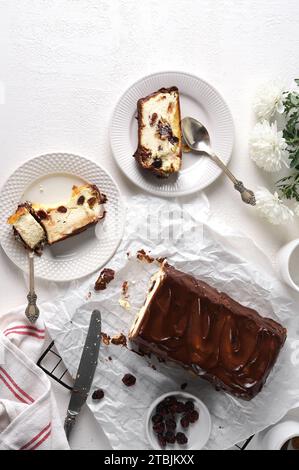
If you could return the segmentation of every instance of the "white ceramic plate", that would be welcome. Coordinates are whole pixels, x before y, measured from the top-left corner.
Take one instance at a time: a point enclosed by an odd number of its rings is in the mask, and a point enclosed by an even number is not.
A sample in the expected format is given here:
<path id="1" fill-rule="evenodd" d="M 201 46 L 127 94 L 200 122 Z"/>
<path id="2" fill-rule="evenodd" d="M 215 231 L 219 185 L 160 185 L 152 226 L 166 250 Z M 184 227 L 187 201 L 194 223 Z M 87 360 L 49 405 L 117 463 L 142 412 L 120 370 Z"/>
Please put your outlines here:
<path id="1" fill-rule="evenodd" d="M 210 84 L 195 76 L 181 72 L 162 72 L 147 76 L 132 85 L 121 97 L 112 116 L 110 135 L 112 149 L 116 162 L 131 181 L 141 188 L 153 194 L 161 196 L 177 196 L 189 194 L 207 187 L 221 174 L 221 170 L 207 157 L 200 157 L 194 153 L 183 154 L 182 168 L 178 175 L 173 175 L 166 179 L 158 178 L 140 167 L 132 156 L 137 147 L 137 129 L 136 110 L 137 100 L 163 87 L 177 86 L 180 92 L 181 117 L 191 116 L 201 121 L 209 131 L 213 148 L 226 164 L 229 162 L 233 146 L 234 132 L 233 120 L 227 105 L 219 93 Z"/>
<path id="2" fill-rule="evenodd" d="M 18 168 L 9 178 L 2 189 L 0 196 L 0 222 L 1 226 L 0 237 L 1 244 L 8 257 L 23 271 L 28 271 L 28 260 L 27 253 L 22 244 L 15 240 L 12 229 L 6 222 L 9 215 L 13 213 L 20 202 L 27 200 L 37 201 L 43 203 L 54 203 L 69 198 L 73 184 L 83 184 L 87 181 L 96 184 L 103 193 L 107 195 L 108 201 L 105 206 L 107 212 L 105 218 L 95 226 L 77 235 L 50 247 L 46 247 L 41 257 L 35 257 L 35 273 L 37 277 L 55 281 L 68 281 L 82 277 L 100 269 L 110 258 L 116 250 L 122 238 L 125 216 L 125 211 L 117 185 L 108 173 L 97 164 L 85 158 L 75 155 L 63 153 L 54 153 L 37 157 L 28 161 Z"/>
<path id="3" fill-rule="evenodd" d="M 156 406 L 168 396 L 174 396 L 179 400 L 185 401 L 190 400 L 194 402 L 195 408 L 199 413 L 199 418 L 195 423 L 191 424 L 187 430 L 182 428 L 178 423 L 176 432 L 180 431 L 185 433 L 188 438 L 188 442 L 186 446 L 181 446 L 176 443 L 172 445 L 168 444 L 165 450 L 200 450 L 205 446 L 209 439 L 211 432 L 211 418 L 208 409 L 204 403 L 198 398 L 196 396 L 186 392 L 170 392 L 162 395 L 151 404 L 146 417 L 146 431 L 147 437 L 153 449 L 161 449 L 156 436 L 153 431 L 153 424 L 151 419 L 155 411 Z"/>

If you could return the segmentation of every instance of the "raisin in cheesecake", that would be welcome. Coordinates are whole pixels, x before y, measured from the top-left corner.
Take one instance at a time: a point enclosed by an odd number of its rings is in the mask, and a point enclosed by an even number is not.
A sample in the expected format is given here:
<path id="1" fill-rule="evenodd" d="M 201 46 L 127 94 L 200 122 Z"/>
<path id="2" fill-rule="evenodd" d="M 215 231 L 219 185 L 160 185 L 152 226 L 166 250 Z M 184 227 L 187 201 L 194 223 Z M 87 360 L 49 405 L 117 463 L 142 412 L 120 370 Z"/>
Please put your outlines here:
<path id="1" fill-rule="evenodd" d="M 28 248 L 34 250 L 44 242 L 51 245 L 83 231 L 89 227 L 98 223 L 105 215 L 104 205 L 106 198 L 95 185 L 89 184 L 79 186 L 73 186 L 71 196 L 68 201 L 54 205 L 49 205 L 34 203 L 27 203 L 19 207 L 16 212 L 8 219 L 8 223 L 12 225 L 15 231 L 19 236 Z"/>
<path id="2" fill-rule="evenodd" d="M 8 222 L 13 228 L 15 235 L 20 239 L 27 249 L 37 252 L 41 250 L 43 245 L 46 241 L 46 235 L 44 229 L 36 219 L 30 203 L 25 203 L 18 206 L 17 211 L 13 215 L 9 217 Z"/>
<path id="3" fill-rule="evenodd" d="M 182 143 L 180 117 L 179 90 L 175 87 L 169 88 L 162 88 L 156 92 L 146 97 L 139 100 L 137 104 L 138 116 L 138 147 L 134 155 L 135 158 L 141 166 L 159 176 L 166 177 L 179 171 L 181 166 L 182 150 Z"/>
<path id="4" fill-rule="evenodd" d="M 261 390 L 275 363 L 286 338 L 286 329 L 274 320 L 260 316 L 256 311 L 240 304 L 224 293 L 219 292 L 211 286 L 163 262 L 161 268 L 153 277 L 144 305 L 137 315 L 129 334 L 129 339 L 137 344 L 143 353 L 153 353 L 163 360 L 169 360 L 191 371 L 214 384 L 217 390 L 222 389 L 238 397 L 249 400 L 255 397 Z"/>

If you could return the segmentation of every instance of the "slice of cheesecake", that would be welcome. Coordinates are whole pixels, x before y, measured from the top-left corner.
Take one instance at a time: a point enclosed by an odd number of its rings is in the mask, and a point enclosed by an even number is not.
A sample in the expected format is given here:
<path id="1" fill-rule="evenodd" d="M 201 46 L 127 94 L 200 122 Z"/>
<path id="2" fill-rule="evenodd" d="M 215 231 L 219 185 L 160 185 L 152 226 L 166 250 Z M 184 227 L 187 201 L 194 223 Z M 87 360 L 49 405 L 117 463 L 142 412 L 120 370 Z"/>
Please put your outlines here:
<path id="1" fill-rule="evenodd" d="M 135 158 L 141 166 L 159 176 L 168 177 L 170 174 L 178 172 L 181 166 L 182 150 L 182 142 L 180 118 L 180 113 L 179 92 L 176 86 L 169 88 L 162 88 L 148 96 L 139 100 L 137 104 L 138 116 L 138 147 L 134 155 Z"/>
<path id="2" fill-rule="evenodd" d="M 46 232 L 47 242 L 50 245 L 86 230 L 90 226 L 97 224 L 99 220 L 103 218 L 105 214 L 104 205 L 106 198 L 95 185 L 89 184 L 79 186 L 73 186 L 71 196 L 68 201 L 54 205 L 32 204 L 32 208 L 37 219 Z"/>
<path id="3" fill-rule="evenodd" d="M 8 223 L 13 226 L 14 231 L 29 250 L 39 251 L 44 244 L 51 245 L 83 231 L 89 227 L 98 223 L 100 219 L 104 218 L 105 214 L 104 204 L 107 200 L 105 195 L 100 192 L 96 185 L 90 184 L 86 184 L 81 186 L 73 186 L 70 199 L 66 202 L 50 205 L 27 202 L 18 206 L 17 211 L 9 217 Z"/>
<path id="4" fill-rule="evenodd" d="M 45 232 L 43 228 L 34 216 L 31 205 L 30 203 L 25 203 L 18 206 L 17 211 L 13 215 L 8 218 L 8 223 L 13 226 L 14 233 L 16 234 L 18 238 L 22 241 L 26 248 L 37 252 L 40 251 L 43 245 L 46 241 L 46 236 Z"/>

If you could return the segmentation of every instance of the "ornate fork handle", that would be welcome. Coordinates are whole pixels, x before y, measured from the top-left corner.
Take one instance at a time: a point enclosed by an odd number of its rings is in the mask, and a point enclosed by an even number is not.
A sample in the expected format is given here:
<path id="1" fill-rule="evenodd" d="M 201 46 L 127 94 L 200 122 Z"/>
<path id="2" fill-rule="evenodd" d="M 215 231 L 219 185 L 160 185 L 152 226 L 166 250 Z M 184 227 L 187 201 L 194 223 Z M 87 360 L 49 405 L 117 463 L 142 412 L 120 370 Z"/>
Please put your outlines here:
<path id="1" fill-rule="evenodd" d="M 256 203 L 254 192 L 248 189 L 244 186 L 243 182 L 237 179 L 228 168 L 216 154 L 212 153 L 207 155 L 211 156 L 210 157 L 224 172 L 233 183 L 235 188 L 241 195 L 242 200 L 247 204 L 253 205 L 253 207 Z"/>
<path id="2" fill-rule="evenodd" d="M 243 181 L 237 181 L 234 185 L 235 189 L 240 192 L 242 200 L 246 203 L 254 206 L 255 204 L 256 206 L 256 201 L 254 193 L 250 190 L 246 188 L 242 182 Z"/>
<path id="3" fill-rule="evenodd" d="M 36 303 L 37 299 L 37 296 L 35 292 L 34 283 L 34 252 L 29 252 L 29 292 L 27 296 L 28 302 L 28 304 L 25 313 L 28 319 L 31 323 L 35 323 L 39 316 L 39 310 Z"/>

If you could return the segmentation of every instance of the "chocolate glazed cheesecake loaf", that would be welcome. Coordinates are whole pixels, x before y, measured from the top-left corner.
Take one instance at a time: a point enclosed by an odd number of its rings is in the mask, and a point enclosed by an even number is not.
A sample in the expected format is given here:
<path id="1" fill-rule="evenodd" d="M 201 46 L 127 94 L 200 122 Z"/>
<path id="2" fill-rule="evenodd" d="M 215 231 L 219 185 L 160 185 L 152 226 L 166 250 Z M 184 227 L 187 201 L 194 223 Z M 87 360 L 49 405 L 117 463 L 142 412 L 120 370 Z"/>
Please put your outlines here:
<path id="1" fill-rule="evenodd" d="M 144 305 L 139 312 L 129 333 L 129 338 L 137 344 L 144 353 L 152 352 L 162 359 L 173 361 L 214 384 L 217 389 L 222 389 L 238 397 L 248 400 L 252 399 L 262 388 L 286 339 L 286 329 L 272 319 L 262 317 L 254 310 L 241 305 L 226 294 L 219 292 L 208 284 L 178 270 L 164 262 L 158 272 L 153 276 L 151 286 Z"/>
<path id="2" fill-rule="evenodd" d="M 180 117 L 179 92 L 176 86 L 168 88 L 162 88 L 148 96 L 139 100 L 137 104 L 138 118 L 138 147 L 134 155 L 135 158 L 142 168 L 146 169 L 161 177 L 167 177 L 171 174 L 179 171 L 181 166 L 182 150 L 182 143 Z"/>

